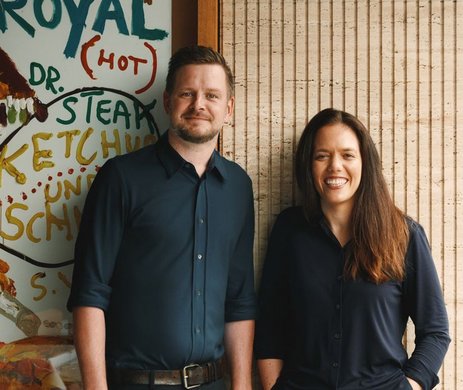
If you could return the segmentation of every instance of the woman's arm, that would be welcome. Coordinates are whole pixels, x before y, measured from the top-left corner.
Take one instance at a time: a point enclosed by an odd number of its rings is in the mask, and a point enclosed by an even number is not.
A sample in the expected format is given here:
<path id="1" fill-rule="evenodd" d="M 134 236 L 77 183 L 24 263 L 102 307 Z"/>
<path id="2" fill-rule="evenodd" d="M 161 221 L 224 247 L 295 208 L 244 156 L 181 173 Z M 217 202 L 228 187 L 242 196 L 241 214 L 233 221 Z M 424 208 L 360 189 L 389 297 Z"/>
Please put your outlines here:
<path id="1" fill-rule="evenodd" d="M 263 390 L 270 390 L 274 385 L 280 374 L 283 365 L 283 361 L 278 359 L 257 359 L 257 365 L 260 377 Z"/>
<path id="2" fill-rule="evenodd" d="M 410 239 L 406 262 L 406 279 L 404 283 L 404 305 L 415 326 L 415 348 L 404 368 L 405 375 L 409 378 L 420 384 L 423 389 L 428 390 L 433 388 L 440 382 L 437 374 L 442 364 L 450 342 L 448 317 L 438 276 L 432 256 L 430 247 L 423 228 L 417 222 L 410 222 Z"/>

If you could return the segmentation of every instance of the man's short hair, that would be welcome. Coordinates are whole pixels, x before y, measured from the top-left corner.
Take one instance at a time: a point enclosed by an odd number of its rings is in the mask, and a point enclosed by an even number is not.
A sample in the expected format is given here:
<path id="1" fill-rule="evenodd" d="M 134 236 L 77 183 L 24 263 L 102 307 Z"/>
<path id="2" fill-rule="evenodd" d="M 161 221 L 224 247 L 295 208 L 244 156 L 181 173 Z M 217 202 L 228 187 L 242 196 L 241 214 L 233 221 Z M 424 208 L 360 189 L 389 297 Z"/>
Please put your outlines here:
<path id="1" fill-rule="evenodd" d="M 166 79 L 166 90 L 168 94 L 172 93 L 174 87 L 176 74 L 181 67 L 194 64 L 196 65 L 205 64 L 218 64 L 224 69 L 227 80 L 228 94 L 230 98 L 234 92 L 234 81 L 232 72 L 224 57 L 218 52 L 208 47 L 197 45 L 192 46 L 188 46 L 180 49 L 175 53 L 172 56 L 169 62 L 167 78 Z"/>

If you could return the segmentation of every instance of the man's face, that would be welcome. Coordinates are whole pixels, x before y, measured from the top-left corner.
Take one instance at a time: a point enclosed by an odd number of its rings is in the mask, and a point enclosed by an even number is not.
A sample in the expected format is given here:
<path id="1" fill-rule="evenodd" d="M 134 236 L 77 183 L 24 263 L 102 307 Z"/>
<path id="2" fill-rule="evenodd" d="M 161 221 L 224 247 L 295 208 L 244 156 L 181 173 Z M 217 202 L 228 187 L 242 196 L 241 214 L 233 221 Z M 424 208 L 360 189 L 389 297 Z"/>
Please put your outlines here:
<path id="1" fill-rule="evenodd" d="M 181 67 L 177 72 L 173 90 L 171 94 L 164 92 L 164 107 L 170 118 L 171 128 L 176 135 L 188 142 L 199 144 L 204 143 L 216 138 L 224 123 L 230 119 L 233 112 L 234 101 L 233 97 L 229 97 L 225 70 L 219 64 L 195 64 Z"/>

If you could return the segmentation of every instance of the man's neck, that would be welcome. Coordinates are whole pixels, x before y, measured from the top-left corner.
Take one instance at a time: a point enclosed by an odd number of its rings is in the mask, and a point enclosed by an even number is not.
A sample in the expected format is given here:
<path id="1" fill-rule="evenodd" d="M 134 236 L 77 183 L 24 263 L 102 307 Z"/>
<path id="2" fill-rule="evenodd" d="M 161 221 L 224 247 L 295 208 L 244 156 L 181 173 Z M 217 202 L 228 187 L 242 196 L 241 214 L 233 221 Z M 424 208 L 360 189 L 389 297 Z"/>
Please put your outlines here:
<path id="1" fill-rule="evenodd" d="M 205 143 L 197 144 L 186 141 L 179 137 L 169 129 L 168 131 L 168 139 L 170 144 L 183 159 L 193 165 L 199 177 L 203 175 L 207 168 L 208 163 L 217 144 L 217 137 Z"/>

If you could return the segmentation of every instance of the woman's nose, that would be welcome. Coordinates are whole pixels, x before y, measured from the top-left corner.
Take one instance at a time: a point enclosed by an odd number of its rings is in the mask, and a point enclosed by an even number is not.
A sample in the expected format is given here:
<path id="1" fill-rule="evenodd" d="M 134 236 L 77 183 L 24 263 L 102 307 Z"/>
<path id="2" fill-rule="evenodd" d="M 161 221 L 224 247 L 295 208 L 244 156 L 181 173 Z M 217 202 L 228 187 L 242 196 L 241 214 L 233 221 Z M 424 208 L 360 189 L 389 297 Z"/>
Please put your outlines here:
<path id="1" fill-rule="evenodd" d="M 341 169 L 342 165 L 341 158 L 340 160 L 339 156 L 334 155 L 330 160 L 329 165 L 329 169 L 333 171 L 337 171 Z"/>

